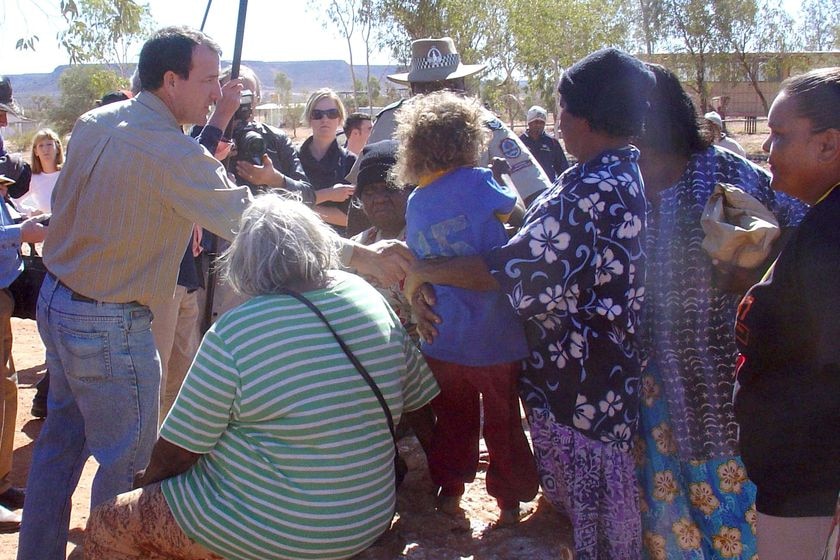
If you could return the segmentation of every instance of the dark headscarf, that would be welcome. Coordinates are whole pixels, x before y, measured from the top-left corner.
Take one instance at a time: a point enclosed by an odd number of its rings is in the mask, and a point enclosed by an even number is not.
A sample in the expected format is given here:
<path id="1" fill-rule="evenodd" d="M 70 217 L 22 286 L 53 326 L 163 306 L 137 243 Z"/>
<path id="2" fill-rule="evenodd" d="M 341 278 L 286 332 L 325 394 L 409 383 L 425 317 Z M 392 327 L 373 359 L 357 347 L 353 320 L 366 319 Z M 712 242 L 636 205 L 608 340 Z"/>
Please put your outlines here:
<path id="1" fill-rule="evenodd" d="M 595 52 L 578 61 L 563 74 L 558 90 L 566 109 L 574 115 L 587 120 L 592 129 L 617 137 L 632 137 L 641 133 L 648 108 L 648 96 L 655 84 L 655 76 L 638 59 L 615 48 L 607 48 Z"/>
<path id="2" fill-rule="evenodd" d="M 390 181 L 389 174 L 391 169 L 396 163 L 397 142 L 393 140 L 384 140 L 364 146 L 360 158 L 359 170 L 357 180 L 356 194 L 360 195 L 362 190 L 367 186 L 373 184 Z"/>

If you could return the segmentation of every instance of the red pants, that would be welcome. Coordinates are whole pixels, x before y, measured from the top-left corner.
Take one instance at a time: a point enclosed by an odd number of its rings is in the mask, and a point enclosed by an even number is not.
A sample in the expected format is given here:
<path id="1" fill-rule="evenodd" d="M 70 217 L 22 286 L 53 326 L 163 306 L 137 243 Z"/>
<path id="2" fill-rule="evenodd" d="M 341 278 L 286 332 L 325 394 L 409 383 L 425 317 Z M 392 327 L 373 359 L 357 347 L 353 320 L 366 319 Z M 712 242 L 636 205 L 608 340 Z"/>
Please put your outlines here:
<path id="1" fill-rule="evenodd" d="M 497 499 L 500 509 L 513 509 L 521 502 L 533 499 L 538 489 L 539 481 L 533 455 L 522 428 L 517 387 L 520 370 L 519 363 L 498 364 L 490 366 L 474 367 L 441 361 L 425 357 L 440 387 L 440 393 L 431 403 L 437 419 L 428 460 L 432 481 L 441 488 L 441 496 L 458 496 L 464 493 L 464 484 L 474 480 L 479 458 L 479 439 L 481 431 L 481 401 L 483 401 L 484 437 L 489 454 L 489 465 L 486 477 L 487 493 Z"/>

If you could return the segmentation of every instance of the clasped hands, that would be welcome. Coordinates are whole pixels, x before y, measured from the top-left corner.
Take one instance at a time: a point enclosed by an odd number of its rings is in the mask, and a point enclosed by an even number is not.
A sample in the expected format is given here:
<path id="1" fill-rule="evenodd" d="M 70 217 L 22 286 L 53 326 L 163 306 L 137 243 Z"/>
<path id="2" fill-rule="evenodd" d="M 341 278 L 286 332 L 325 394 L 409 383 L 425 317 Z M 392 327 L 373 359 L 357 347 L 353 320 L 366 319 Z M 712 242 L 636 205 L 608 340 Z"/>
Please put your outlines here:
<path id="1" fill-rule="evenodd" d="M 402 282 L 404 292 L 410 303 L 417 322 L 418 333 L 424 341 L 432 342 L 438 333 L 434 325 L 439 324 L 442 320 L 432 310 L 436 300 L 433 286 L 422 280 L 421 272 L 425 262 L 417 260 L 405 244 L 399 240 L 388 239 L 363 247 L 356 247 L 351 265 L 364 275 L 374 277 L 382 285 L 387 286 Z"/>

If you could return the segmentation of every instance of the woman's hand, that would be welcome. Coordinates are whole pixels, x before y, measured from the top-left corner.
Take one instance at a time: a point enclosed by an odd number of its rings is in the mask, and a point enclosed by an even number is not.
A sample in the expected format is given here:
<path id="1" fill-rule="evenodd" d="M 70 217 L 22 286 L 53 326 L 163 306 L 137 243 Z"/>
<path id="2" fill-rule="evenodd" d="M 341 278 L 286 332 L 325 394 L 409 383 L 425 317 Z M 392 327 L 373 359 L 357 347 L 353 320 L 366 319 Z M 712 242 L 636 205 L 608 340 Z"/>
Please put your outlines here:
<path id="1" fill-rule="evenodd" d="M 355 193 L 355 186 L 344 184 L 337 184 L 330 188 L 320 189 L 316 191 L 316 204 L 319 204 L 323 202 L 343 202 L 350 198 Z"/>
<path id="2" fill-rule="evenodd" d="M 426 283 L 419 285 L 410 301 L 411 302 L 412 312 L 417 323 L 417 331 L 423 341 L 431 344 L 439 333 L 434 325 L 440 324 L 442 320 L 433 310 L 436 300 L 433 285 Z"/>
<path id="3" fill-rule="evenodd" d="M 193 466 L 197 462 L 201 455 L 193 453 L 159 437 L 153 448 L 149 462 L 146 468 L 136 473 L 133 480 L 133 488 L 139 488 L 181 474 Z"/>
<path id="4" fill-rule="evenodd" d="M 268 187 L 281 188 L 285 187 L 285 177 L 280 173 L 276 171 L 270 158 L 267 154 L 263 154 L 262 159 L 262 165 L 255 165 L 246 161 L 237 161 L 237 172 L 238 176 L 255 185 L 263 185 Z"/>

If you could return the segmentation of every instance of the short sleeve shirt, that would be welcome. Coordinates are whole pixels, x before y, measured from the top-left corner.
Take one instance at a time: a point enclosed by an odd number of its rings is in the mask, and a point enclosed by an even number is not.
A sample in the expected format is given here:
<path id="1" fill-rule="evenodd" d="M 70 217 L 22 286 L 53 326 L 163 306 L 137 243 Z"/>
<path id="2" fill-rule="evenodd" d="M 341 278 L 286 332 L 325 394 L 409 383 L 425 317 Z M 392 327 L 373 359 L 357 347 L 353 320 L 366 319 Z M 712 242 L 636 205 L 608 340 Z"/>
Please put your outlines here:
<path id="1" fill-rule="evenodd" d="M 419 259 L 443 257 L 483 255 L 507 242 L 507 235 L 497 214 L 510 214 L 516 200 L 515 193 L 495 182 L 489 169 L 463 167 L 452 171 L 425 186 L 416 188 L 409 197 L 406 214 L 406 243 Z M 438 335 L 432 343 L 424 341 L 420 346 L 425 354 L 439 360 L 471 366 L 479 366 L 511 362 L 523 358 L 527 351 L 523 328 L 504 295 L 498 292 L 485 292 L 442 285 L 435 285 L 436 301 L 435 310 L 443 321 L 438 327 Z"/>
<path id="2" fill-rule="evenodd" d="M 389 526 L 394 506 L 393 441 L 382 409 L 370 387 L 342 351 L 327 328 L 314 313 L 289 295 L 258 296 L 225 314 L 208 332 L 172 409 L 161 429 L 161 437 L 202 457 L 187 472 L 164 481 L 161 488 L 178 523 L 190 537 L 220 555 L 244 559 L 297 558 L 327 559 L 348 558 L 367 547 Z M 421 355 L 379 293 L 358 277 L 336 271 L 333 286 L 304 294 L 319 308 L 375 380 L 397 423 L 404 411 L 413 411 L 428 403 L 439 390 Z"/>

